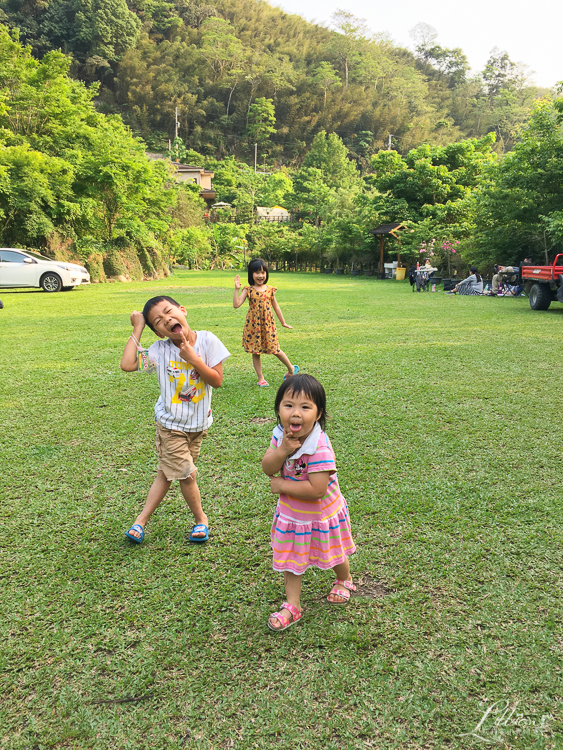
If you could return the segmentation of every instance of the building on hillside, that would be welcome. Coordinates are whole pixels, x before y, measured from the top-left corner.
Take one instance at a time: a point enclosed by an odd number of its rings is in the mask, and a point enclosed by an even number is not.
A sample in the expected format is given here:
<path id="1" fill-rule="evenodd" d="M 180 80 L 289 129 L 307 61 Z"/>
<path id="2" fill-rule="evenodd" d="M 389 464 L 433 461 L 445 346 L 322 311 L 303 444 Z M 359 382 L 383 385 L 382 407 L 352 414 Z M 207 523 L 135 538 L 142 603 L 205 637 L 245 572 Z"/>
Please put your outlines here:
<path id="1" fill-rule="evenodd" d="M 176 179 L 180 182 L 186 183 L 191 182 L 200 186 L 200 196 L 206 202 L 209 208 L 215 202 L 216 196 L 216 192 L 212 186 L 212 180 L 215 172 L 206 170 L 200 167 L 182 164 L 177 162 L 172 162 L 172 165 L 176 172 Z"/>
<path id="2" fill-rule="evenodd" d="M 290 220 L 290 213 L 284 208 L 280 206 L 275 206 L 270 208 L 266 207 L 256 207 L 256 221 L 259 222 L 263 221 L 274 222 L 285 222 Z"/>
<path id="3" fill-rule="evenodd" d="M 185 183 L 191 182 L 200 186 L 200 196 L 206 202 L 209 208 L 215 202 L 216 196 L 216 192 L 212 186 L 212 180 L 215 172 L 206 170 L 204 168 L 192 165 L 187 165 L 172 161 L 171 164 L 178 182 Z M 147 158 L 155 160 L 169 160 L 163 154 L 151 153 L 147 153 Z"/>

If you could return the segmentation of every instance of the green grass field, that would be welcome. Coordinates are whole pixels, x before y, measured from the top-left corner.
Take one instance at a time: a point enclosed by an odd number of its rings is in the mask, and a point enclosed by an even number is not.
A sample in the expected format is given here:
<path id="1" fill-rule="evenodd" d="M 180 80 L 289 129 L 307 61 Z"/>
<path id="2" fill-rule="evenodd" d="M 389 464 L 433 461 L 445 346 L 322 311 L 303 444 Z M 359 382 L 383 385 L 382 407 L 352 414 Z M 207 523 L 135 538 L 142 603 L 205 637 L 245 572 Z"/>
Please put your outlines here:
<path id="1" fill-rule="evenodd" d="M 272 431 L 275 387 L 260 389 L 240 342 L 246 308 L 232 310 L 232 273 L 181 271 L 160 282 L 96 285 L 63 295 L 13 289 L 1 293 L 2 404 L 0 570 L 2 580 L 0 745 L 8 750 L 56 748 L 320 749 L 367 748 L 473 748 L 493 743 L 502 748 L 562 748 L 562 506 L 561 427 L 563 419 L 562 305 L 545 312 L 531 312 L 527 299 L 498 299 L 411 293 L 408 283 L 302 274 L 272 274 L 278 300 L 292 331 L 278 328 L 281 346 L 302 369 L 318 377 L 327 390 L 330 419 L 327 429 L 335 449 L 341 485 L 348 501 L 358 552 L 350 562 L 359 591 L 347 608 L 329 606 L 325 600 L 333 577 L 311 569 L 304 578 L 302 623 L 277 636 L 266 629 L 266 617 L 284 601 L 281 576 L 272 571 L 269 532 L 275 501 L 259 463 Z M 199 461 L 201 492 L 210 521 L 211 540 L 204 547 L 185 543 L 192 523 L 176 484 L 151 520 L 142 546 L 131 545 L 123 536 L 142 505 L 155 472 L 153 407 L 159 392 L 153 375 L 121 373 L 118 362 L 130 331 L 129 313 L 155 294 L 170 294 L 187 307 L 190 326 L 215 332 L 233 354 L 225 365 L 224 386 L 214 393 L 214 420 Z M 280 381 L 284 369 L 274 357 L 265 357 L 265 375 L 272 385 Z"/>

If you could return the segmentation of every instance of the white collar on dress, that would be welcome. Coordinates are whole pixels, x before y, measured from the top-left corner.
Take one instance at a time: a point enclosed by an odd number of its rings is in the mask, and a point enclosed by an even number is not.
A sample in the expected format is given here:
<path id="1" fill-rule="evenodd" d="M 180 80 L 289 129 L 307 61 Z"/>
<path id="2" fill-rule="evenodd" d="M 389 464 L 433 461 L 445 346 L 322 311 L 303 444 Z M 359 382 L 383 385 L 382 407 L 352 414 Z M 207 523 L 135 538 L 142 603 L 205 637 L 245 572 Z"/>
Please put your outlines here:
<path id="1" fill-rule="evenodd" d="M 299 449 L 293 454 L 287 458 L 287 460 L 293 462 L 305 454 L 307 455 L 311 455 L 315 453 L 319 438 L 322 431 L 318 421 Z"/>

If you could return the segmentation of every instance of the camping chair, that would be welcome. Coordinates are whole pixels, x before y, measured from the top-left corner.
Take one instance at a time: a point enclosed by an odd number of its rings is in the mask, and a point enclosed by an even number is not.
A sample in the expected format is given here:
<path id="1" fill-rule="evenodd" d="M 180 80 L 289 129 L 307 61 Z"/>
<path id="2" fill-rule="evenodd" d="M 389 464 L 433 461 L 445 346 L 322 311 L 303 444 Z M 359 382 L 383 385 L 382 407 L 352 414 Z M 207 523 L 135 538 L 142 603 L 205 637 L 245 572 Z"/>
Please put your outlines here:
<path id="1" fill-rule="evenodd" d="M 431 274 L 426 270 L 422 268 L 416 272 L 416 290 L 420 292 L 421 291 L 429 291 L 429 279 Z"/>
<path id="2" fill-rule="evenodd" d="M 519 296 L 523 291 L 521 271 L 521 267 L 511 267 L 511 270 L 504 271 L 500 272 L 502 288 L 502 296 Z"/>

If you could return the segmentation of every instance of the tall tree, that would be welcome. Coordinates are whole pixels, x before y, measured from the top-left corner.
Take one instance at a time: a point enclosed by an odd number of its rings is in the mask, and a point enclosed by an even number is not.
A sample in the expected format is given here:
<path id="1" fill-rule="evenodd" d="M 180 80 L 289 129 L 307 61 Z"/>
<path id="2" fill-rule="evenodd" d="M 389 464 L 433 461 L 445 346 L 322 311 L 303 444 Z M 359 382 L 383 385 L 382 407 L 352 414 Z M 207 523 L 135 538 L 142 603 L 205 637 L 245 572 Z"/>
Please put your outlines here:
<path id="1" fill-rule="evenodd" d="M 261 97 L 256 99 L 250 107 L 248 118 L 248 125 L 246 131 L 249 143 L 256 143 L 263 148 L 265 144 L 276 131 L 274 125 L 276 120 L 273 100 Z"/>
<path id="2" fill-rule="evenodd" d="M 345 88 L 348 88 L 350 68 L 359 60 L 361 53 L 361 42 L 365 39 L 368 32 L 364 19 L 357 18 L 353 14 L 345 10 L 339 9 L 332 14 L 332 21 L 338 33 L 333 40 L 331 47 L 332 52 L 344 71 Z"/>
<path id="3" fill-rule="evenodd" d="M 318 169 L 324 182 L 329 188 L 349 190 L 358 185 L 359 178 L 356 166 L 348 157 L 348 150 L 336 133 L 327 134 L 323 130 L 315 136 L 310 150 L 303 161 L 302 169 L 313 168 Z"/>
<path id="4" fill-rule="evenodd" d="M 313 82 L 324 92 L 323 109 L 326 107 L 327 92 L 329 88 L 341 87 L 342 84 L 335 70 L 331 64 L 325 61 L 323 61 L 313 72 Z"/>
<path id="5" fill-rule="evenodd" d="M 544 99 L 536 103 L 529 122 L 522 130 L 518 142 L 510 153 L 506 154 L 491 174 L 489 182 L 478 202 L 476 240 L 481 257 L 507 263 L 517 262 L 530 253 L 538 260 L 546 261 L 556 252 L 563 251 L 563 236 L 561 232 L 561 207 L 563 203 L 563 100 Z"/>

